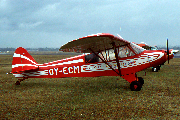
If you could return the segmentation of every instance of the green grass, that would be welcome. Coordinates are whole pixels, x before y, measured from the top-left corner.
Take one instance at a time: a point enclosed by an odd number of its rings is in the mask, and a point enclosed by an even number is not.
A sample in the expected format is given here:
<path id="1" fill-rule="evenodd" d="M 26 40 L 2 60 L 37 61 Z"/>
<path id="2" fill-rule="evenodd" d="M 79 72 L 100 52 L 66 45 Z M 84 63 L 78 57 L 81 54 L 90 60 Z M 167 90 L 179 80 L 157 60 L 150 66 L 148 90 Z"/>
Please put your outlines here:
<path id="1" fill-rule="evenodd" d="M 151 68 L 146 70 L 146 76 L 144 76 L 144 71 L 138 72 L 138 76 L 144 77 L 145 83 L 140 91 L 131 91 L 129 88 L 129 83 L 123 79 L 119 77 L 104 77 L 67 78 L 51 79 L 47 78 L 41 79 L 28 79 L 20 83 L 22 84 L 18 86 L 13 85 L 17 79 L 12 75 L 7 75 L 6 73 L 11 71 L 12 55 L 0 55 L 0 118 L 3 119 L 68 119 L 135 119 L 178 119 L 180 116 L 180 97 L 179 93 L 180 89 L 180 59 L 176 58 L 171 60 L 169 65 L 165 64 L 159 72 L 151 72 Z M 38 63 L 50 62 L 55 60 L 65 58 L 71 55 L 58 56 L 60 55 L 32 55 Z"/>

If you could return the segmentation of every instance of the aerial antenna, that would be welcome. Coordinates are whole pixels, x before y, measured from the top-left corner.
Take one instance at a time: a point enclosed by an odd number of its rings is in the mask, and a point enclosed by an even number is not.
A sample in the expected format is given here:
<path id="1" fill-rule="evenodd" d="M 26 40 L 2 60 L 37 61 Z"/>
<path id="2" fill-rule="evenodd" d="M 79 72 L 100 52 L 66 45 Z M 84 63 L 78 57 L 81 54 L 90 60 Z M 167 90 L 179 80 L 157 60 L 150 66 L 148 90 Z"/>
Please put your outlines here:
<path id="1" fill-rule="evenodd" d="M 118 34 L 117 33 L 118 37 L 119 37 L 123 39 L 122 36 L 121 36 Z M 120 33 L 121 31 L 121 26 L 120 28 Z"/>
<path id="2" fill-rule="evenodd" d="M 121 36 L 118 34 L 117 34 L 119 37 L 123 39 L 122 36 Z"/>

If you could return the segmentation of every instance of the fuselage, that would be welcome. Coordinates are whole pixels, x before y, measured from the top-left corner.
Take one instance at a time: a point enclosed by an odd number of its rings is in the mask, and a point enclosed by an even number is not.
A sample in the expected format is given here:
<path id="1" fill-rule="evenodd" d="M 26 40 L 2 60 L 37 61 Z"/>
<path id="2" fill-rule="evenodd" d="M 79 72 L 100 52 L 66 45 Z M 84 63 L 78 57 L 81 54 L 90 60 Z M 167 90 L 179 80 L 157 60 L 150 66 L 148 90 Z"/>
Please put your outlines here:
<path id="1" fill-rule="evenodd" d="M 84 54 L 77 56 L 47 63 L 32 65 L 38 69 L 32 70 L 27 72 L 25 71 L 18 73 L 14 73 L 15 77 L 19 78 L 28 76 L 28 78 L 53 78 L 74 77 L 87 77 L 108 76 L 117 76 L 119 75 L 115 72 L 107 65 L 103 62 L 94 62 L 88 63 L 85 56 L 90 55 L 88 54 Z M 152 50 L 154 51 L 148 50 L 144 50 L 144 51 L 138 54 L 131 56 L 127 57 L 119 58 L 120 69 L 121 71 L 121 75 L 124 75 L 138 72 L 147 68 L 156 66 L 160 64 L 163 64 L 167 59 L 167 55 L 165 51 L 163 50 Z M 111 65 L 114 70 L 118 71 L 118 69 L 117 64 L 115 59 L 113 59 L 106 62 L 110 65 Z"/>

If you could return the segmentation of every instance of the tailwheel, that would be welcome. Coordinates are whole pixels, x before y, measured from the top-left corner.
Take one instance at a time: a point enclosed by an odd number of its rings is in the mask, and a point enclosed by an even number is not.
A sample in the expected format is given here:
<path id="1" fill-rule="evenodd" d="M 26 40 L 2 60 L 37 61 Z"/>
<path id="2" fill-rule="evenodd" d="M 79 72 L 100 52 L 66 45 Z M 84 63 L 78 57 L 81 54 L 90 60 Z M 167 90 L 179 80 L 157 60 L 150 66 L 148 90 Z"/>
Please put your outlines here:
<path id="1" fill-rule="evenodd" d="M 18 81 L 20 80 L 16 81 L 15 85 L 20 85 L 20 81 Z"/>
<path id="2" fill-rule="evenodd" d="M 138 80 L 141 84 L 142 86 L 144 83 L 144 79 L 142 77 L 138 77 Z"/>
<path id="3" fill-rule="evenodd" d="M 20 82 L 26 79 L 28 79 L 28 77 L 23 77 L 23 79 L 18 79 L 18 81 L 16 81 L 15 85 L 20 85 Z"/>
<path id="4" fill-rule="evenodd" d="M 142 85 L 140 81 L 132 81 L 130 85 L 131 92 L 132 91 L 140 91 L 142 87 Z"/>

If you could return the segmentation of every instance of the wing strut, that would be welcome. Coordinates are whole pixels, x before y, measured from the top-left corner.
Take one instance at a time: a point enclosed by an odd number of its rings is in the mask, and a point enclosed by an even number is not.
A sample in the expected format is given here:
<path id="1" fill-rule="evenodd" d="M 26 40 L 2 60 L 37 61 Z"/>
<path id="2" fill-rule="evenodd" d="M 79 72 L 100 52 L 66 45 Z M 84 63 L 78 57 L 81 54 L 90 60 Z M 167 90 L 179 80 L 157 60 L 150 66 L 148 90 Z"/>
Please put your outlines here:
<path id="1" fill-rule="evenodd" d="M 96 53 L 90 48 L 89 49 L 91 52 L 92 50 L 92 54 L 93 53 L 98 57 L 106 64 L 115 72 L 119 75 L 119 73 L 113 68 L 112 67 L 112 66 L 107 63 L 108 62 L 103 59 Z"/>
<path id="2" fill-rule="evenodd" d="M 115 55 L 118 68 L 119 74 L 117 74 L 121 76 L 121 72 L 120 67 L 118 56 L 118 51 L 117 51 L 115 43 L 113 42 L 112 44 L 114 48 L 114 51 Z"/>

